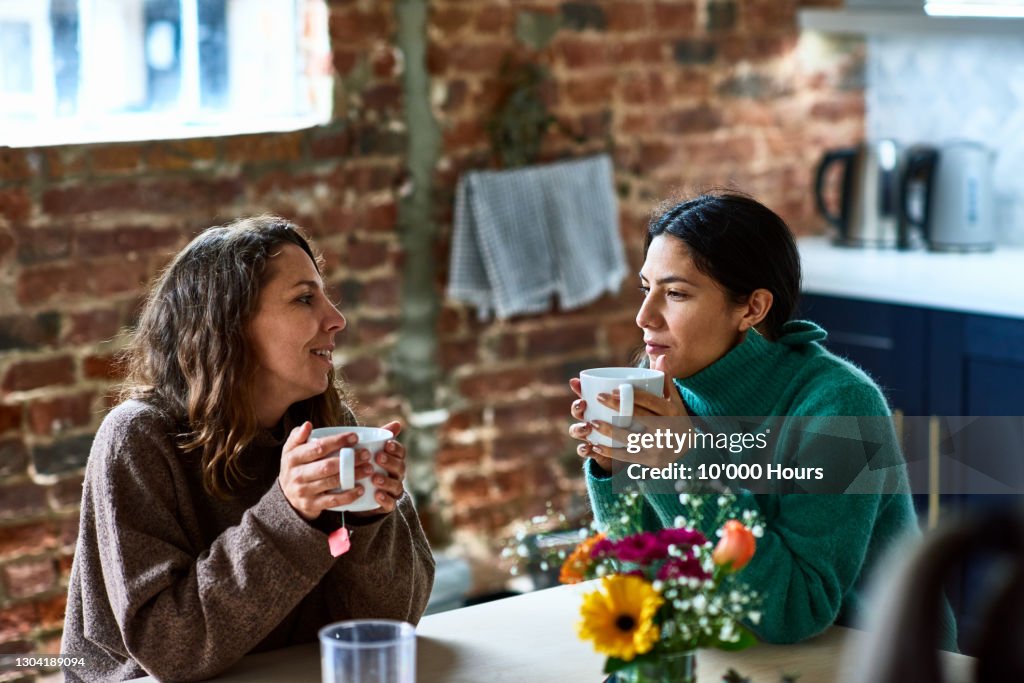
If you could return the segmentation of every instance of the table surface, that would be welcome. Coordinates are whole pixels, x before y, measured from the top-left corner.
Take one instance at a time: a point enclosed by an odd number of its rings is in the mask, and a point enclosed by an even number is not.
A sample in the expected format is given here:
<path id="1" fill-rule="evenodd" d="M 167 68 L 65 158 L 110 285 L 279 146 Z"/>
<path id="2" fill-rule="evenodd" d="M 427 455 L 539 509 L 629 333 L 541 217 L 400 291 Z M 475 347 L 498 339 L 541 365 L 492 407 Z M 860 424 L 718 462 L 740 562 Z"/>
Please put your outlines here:
<path id="1" fill-rule="evenodd" d="M 425 617 L 417 627 L 417 683 L 522 683 L 599 683 L 602 679 L 603 657 L 593 651 L 590 643 L 577 640 L 575 630 L 582 595 L 593 588 L 587 584 L 553 588 Z M 825 634 L 796 645 L 759 645 L 741 652 L 699 650 L 697 663 L 699 683 L 720 683 L 723 674 L 731 667 L 756 683 L 777 683 L 783 674 L 799 674 L 799 683 L 832 683 L 841 680 L 843 645 L 862 635 L 851 629 L 832 627 Z M 251 655 L 214 680 L 256 683 L 317 683 L 320 679 L 318 644 L 310 644 Z M 966 680 L 970 658 L 949 654 L 952 680 Z"/>

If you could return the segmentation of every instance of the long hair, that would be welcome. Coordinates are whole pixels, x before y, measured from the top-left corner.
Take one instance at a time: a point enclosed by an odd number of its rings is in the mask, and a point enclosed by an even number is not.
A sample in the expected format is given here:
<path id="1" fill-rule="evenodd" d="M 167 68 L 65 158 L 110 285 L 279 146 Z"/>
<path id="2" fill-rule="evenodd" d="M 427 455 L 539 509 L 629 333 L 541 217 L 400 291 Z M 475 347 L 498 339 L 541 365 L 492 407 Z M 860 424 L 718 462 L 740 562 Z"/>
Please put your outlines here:
<path id="1" fill-rule="evenodd" d="M 183 426 L 178 445 L 187 453 L 200 453 L 204 486 L 210 494 L 226 499 L 248 478 L 238 460 L 260 431 L 252 393 L 257 366 L 247 330 L 256 309 L 268 261 L 287 242 L 302 248 L 320 272 L 321 263 L 296 225 L 275 216 L 259 216 L 209 228 L 198 235 L 167 265 L 150 289 L 137 326 L 122 357 L 127 373 L 120 390 L 120 400 L 139 399 L 157 403 Z M 326 392 L 291 406 L 292 416 L 320 425 L 352 424 L 352 412 L 343 404 L 344 388 L 331 369 Z"/>

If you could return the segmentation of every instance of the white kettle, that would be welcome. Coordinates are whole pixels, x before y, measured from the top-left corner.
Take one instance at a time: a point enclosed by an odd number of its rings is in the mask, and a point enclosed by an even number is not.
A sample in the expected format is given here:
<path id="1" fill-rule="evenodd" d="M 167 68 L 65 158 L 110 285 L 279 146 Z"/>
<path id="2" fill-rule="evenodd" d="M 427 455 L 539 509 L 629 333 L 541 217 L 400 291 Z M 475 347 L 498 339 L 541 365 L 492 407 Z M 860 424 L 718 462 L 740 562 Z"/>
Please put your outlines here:
<path id="1" fill-rule="evenodd" d="M 903 216 L 909 225 L 920 227 L 929 249 L 936 251 L 988 251 L 995 247 L 995 227 L 993 183 L 994 152 L 979 143 L 967 141 L 954 141 L 937 148 L 925 147 L 912 148 L 909 153 L 904 177 Z M 912 194 L 906 187 L 916 179 L 923 183 L 923 209 L 917 217 L 912 215 L 907 202 Z"/>

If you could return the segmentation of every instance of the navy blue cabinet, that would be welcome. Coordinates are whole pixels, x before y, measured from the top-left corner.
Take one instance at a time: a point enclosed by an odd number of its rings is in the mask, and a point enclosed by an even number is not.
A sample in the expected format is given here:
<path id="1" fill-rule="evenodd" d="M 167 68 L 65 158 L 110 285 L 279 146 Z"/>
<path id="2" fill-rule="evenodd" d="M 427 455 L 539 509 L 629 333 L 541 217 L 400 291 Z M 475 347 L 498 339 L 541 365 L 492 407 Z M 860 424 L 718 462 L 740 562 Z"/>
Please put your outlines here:
<path id="1" fill-rule="evenodd" d="M 915 490 L 929 490 L 925 483 L 939 481 L 941 490 L 949 491 L 978 477 L 993 477 L 1017 492 L 1024 489 L 1024 320 L 953 312 L 838 297 L 804 294 L 799 316 L 819 322 L 830 333 L 825 346 L 865 369 L 881 387 L 896 414 L 921 418 L 904 422 L 903 444 Z M 969 651 L 981 607 L 972 598 L 989 578 L 990 565 L 975 560 L 953 578 L 947 591 L 962 630 L 961 646 Z M 986 506 L 1022 504 L 1020 495 L 942 494 L 934 491 L 929 495 L 915 495 L 915 504 L 922 519 L 953 516 Z M 969 454 L 969 465 L 946 457 L 937 469 L 938 454 Z M 1006 416 L 998 420 L 975 419 L 990 416 Z"/>

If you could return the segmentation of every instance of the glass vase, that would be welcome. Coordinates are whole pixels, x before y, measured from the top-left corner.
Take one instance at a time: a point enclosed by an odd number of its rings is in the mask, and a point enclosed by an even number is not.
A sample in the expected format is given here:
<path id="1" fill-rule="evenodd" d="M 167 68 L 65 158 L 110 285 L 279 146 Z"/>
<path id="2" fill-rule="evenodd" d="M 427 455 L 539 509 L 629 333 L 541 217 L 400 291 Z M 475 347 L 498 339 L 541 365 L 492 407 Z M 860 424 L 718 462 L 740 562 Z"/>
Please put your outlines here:
<path id="1" fill-rule="evenodd" d="M 697 683 L 696 664 L 696 650 L 691 650 L 663 654 L 652 660 L 638 662 L 618 671 L 612 680 L 616 683 Z"/>

